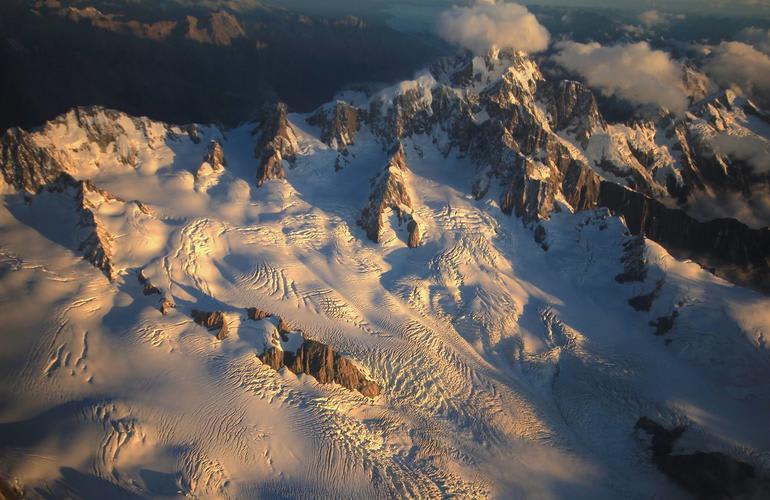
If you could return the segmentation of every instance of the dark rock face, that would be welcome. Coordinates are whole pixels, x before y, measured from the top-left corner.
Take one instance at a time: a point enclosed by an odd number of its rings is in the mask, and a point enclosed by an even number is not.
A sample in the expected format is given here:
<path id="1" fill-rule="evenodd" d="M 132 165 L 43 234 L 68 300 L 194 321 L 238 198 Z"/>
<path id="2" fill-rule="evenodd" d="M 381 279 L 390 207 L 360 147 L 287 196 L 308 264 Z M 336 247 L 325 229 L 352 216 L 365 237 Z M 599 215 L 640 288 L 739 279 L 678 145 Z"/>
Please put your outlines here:
<path id="1" fill-rule="evenodd" d="M 141 285 L 143 285 L 143 295 L 152 295 L 156 294 L 158 295 L 162 295 L 162 291 L 158 287 L 154 286 L 144 274 L 142 270 L 138 274 L 138 280 Z"/>
<path id="2" fill-rule="evenodd" d="M 347 151 L 348 146 L 353 145 L 361 123 L 358 108 L 354 107 L 343 101 L 338 101 L 332 108 L 321 108 L 308 119 L 308 123 L 321 128 L 321 140 L 331 147 L 336 149 L 341 152 Z"/>
<path id="3" fill-rule="evenodd" d="M 211 331 L 216 331 L 216 338 L 223 341 L 228 335 L 228 327 L 223 314 L 221 311 L 209 312 L 201 311 L 194 309 L 191 314 L 193 321 Z"/>
<path id="4" fill-rule="evenodd" d="M 660 317 L 655 320 L 650 322 L 650 326 L 654 326 L 656 330 L 655 333 L 656 336 L 661 336 L 665 335 L 671 331 L 674 327 L 675 321 L 679 314 L 678 310 L 674 310 L 670 315 Z"/>
<path id="5" fill-rule="evenodd" d="M 601 180 L 589 166 L 584 163 L 576 161 L 572 161 L 567 168 L 561 187 L 562 193 L 567 202 L 577 211 L 587 210 L 595 208 L 600 190 Z"/>
<path id="6" fill-rule="evenodd" d="M 405 174 L 409 171 L 403 146 L 399 144 L 392 154 L 388 164 L 372 181 L 372 191 L 367 205 L 362 211 L 358 223 L 366 232 L 368 238 L 376 243 L 380 242 L 382 232 L 385 222 L 385 211 L 390 209 L 397 214 L 400 223 L 406 223 L 409 234 L 408 244 L 413 248 L 420 244 L 422 237 L 422 231 L 412 214 L 413 207 L 411 199 L 407 189 Z"/>
<path id="7" fill-rule="evenodd" d="M 30 134 L 19 128 L 11 128 L 0 139 L 0 170 L 3 180 L 10 186 L 18 190 L 22 190 L 28 193 L 36 193 L 44 186 L 57 180 L 64 171 L 62 164 L 50 150 L 36 145 Z"/>
<path id="8" fill-rule="evenodd" d="M 271 313 L 261 310 L 255 307 L 247 309 L 247 314 L 249 319 L 257 321 L 273 316 Z"/>
<path id="9" fill-rule="evenodd" d="M 610 182 L 602 181 L 600 191 L 599 204 L 609 209 L 616 215 L 623 216 L 631 233 L 649 238 L 659 243 L 678 259 L 691 259 L 718 275 L 736 283 L 770 293 L 770 228 L 752 229 L 734 219 L 718 219 L 707 222 L 699 222 L 688 215 L 682 210 L 669 208 L 657 201 L 641 194 Z"/>
<path id="10" fill-rule="evenodd" d="M 379 395 L 381 391 L 380 387 L 375 383 L 366 379 L 360 371 L 348 360 L 337 353 L 329 346 L 313 340 L 306 339 L 296 353 L 286 352 L 279 349 L 271 348 L 259 356 L 260 360 L 275 370 L 279 370 L 284 366 L 296 374 L 304 373 L 313 376 L 320 384 L 327 384 L 335 382 L 349 389 L 358 391 L 366 397 L 373 398 Z"/>
<path id="11" fill-rule="evenodd" d="M 548 217 L 554 209 L 555 192 L 552 184 L 547 177 L 549 173 L 545 167 L 541 165 L 541 169 L 546 169 L 545 177 L 534 173 L 539 167 L 529 160 L 523 159 L 524 167 L 516 170 L 507 188 L 501 196 L 500 205 L 502 212 L 508 215 L 514 214 L 527 222 L 537 221 Z"/>
<path id="12" fill-rule="evenodd" d="M 658 296 L 663 286 L 663 281 L 658 281 L 652 291 L 648 293 L 634 297 L 628 300 L 629 305 L 633 307 L 635 310 L 640 311 L 649 312 L 655 300 Z"/>
<path id="13" fill-rule="evenodd" d="M 260 134 L 255 151 L 255 154 L 259 161 L 256 184 L 259 188 L 267 181 L 273 179 L 285 179 L 284 161 L 293 161 L 298 150 L 298 144 L 296 135 L 288 120 L 286 104 L 280 103 L 266 110 L 262 122 Z"/>
<path id="14" fill-rule="evenodd" d="M 636 432 L 643 432 L 651 437 L 651 447 L 652 461 L 660 471 L 697 498 L 702 499 L 714 499 L 737 498 L 756 499 L 767 498 L 770 494 L 770 480 L 758 475 L 753 466 L 719 452 L 698 452 L 690 454 L 673 454 L 673 446 L 686 430 L 683 426 L 669 430 L 649 418 L 641 417 L 635 425 Z"/>
<path id="15" fill-rule="evenodd" d="M 187 39 L 204 44 L 211 44 L 219 46 L 230 46 L 234 40 L 246 37 L 246 33 L 236 17 L 230 13 L 225 11 L 219 11 L 213 13 L 201 23 L 198 18 L 191 16 L 186 16 L 187 28 L 185 36 Z"/>
<path id="16" fill-rule="evenodd" d="M 547 109 L 551 116 L 552 123 L 554 130 L 562 130 L 573 135 L 585 148 L 594 132 L 605 128 L 606 124 L 599 111 L 596 100 L 592 92 L 580 82 L 568 80 L 559 81 L 553 88 L 548 88 L 542 92 L 548 105 Z"/>
<path id="17" fill-rule="evenodd" d="M 623 243 L 624 252 L 621 261 L 624 266 L 623 272 L 615 277 L 616 282 L 623 284 L 630 282 L 643 282 L 647 276 L 647 272 L 645 252 L 645 245 L 643 237 L 634 237 Z"/>

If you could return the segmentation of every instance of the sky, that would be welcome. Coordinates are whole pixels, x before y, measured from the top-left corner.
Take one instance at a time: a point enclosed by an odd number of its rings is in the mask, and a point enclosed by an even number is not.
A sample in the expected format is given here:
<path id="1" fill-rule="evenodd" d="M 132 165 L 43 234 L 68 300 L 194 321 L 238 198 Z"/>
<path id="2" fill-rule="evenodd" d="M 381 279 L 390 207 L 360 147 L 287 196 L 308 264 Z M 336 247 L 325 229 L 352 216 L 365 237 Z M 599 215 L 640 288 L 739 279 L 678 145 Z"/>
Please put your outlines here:
<path id="1" fill-rule="evenodd" d="M 678 12 L 713 13 L 732 16 L 737 15 L 761 15 L 770 18 L 770 0 L 578 0 L 526 0 L 518 2 L 525 5 L 584 7 L 601 7 L 641 12 L 652 8 Z M 461 5 L 468 2 L 461 0 L 330 0 L 322 3 L 315 0 L 269 0 L 265 3 L 314 10 L 356 11 L 375 10 L 414 12 L 442 9 L 452 5 Z"/>

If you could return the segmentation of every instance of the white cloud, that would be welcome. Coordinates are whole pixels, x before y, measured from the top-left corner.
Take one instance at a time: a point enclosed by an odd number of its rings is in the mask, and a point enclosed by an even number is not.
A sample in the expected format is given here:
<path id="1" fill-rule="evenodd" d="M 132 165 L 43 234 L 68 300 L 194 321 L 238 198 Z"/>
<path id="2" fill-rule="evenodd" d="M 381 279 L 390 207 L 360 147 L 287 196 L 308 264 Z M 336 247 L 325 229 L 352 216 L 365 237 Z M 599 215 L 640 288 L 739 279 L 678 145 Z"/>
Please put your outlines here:
<path id="1" fill-rule="evenodd" d="M 549 32 L 526 7 L 513 3 L 496 3 L 492 1 L 480 1 L 469 7 L 453 7 L 439 14 L 437 30 L 439 35 L 447 41 L 471 50 L 477 54 L 483 54 L 492 48 L 509 48 L 531 53 L 542 51 L 548 47 L 550 40 Z"/>
<path id="2" fill-rule="evenodd" d="M 682 82 L 683 68 L 681 64 L 671 59 L 667 52 L 652 49 L 648 43 L 622 44 L 610 46 L 603 46 L 597 43 L 584 44 L 569 41 L 558 44 L 559 53 L 555 57 L 556 61 L 569 70 L 580 74 L 590 86 L 599 89 L 606 95 L 614 95 L 636 104 L 655 104 L 666 108 L 675 113 L 681 113 L 687 108 L 688 102 L 687 95 Z"/>
<path id="3" fill-rule="evenodd" d="M 770 103 L 770 56 L 747 43 L 732 41 L 734 42 L 724 42 L 714 48 L 709 60 L 705 66 L 706 72 L 720 85 L 735 88 L 745 94 L 757 98 L 764 104 Z"/>

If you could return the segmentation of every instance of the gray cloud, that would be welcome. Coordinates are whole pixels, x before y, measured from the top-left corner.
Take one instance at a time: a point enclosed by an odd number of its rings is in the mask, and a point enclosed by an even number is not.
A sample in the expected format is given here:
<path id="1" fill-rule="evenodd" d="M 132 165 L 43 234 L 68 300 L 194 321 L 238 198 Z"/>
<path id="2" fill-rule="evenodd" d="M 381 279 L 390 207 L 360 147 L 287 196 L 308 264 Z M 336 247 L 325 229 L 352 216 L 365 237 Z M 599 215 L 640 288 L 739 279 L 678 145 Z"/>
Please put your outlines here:
<path id="1" fill-rule="evenodd" d="M 550 42 L 550 35 L 548 31 L 526 7 L 513 3 L 497 3 L 488 0 L 478 2 L 469 7 L 453 7 L 439 14 L 437 30 L 439 35 L 447 41 L 471 50 L 477 54 L 484 54 L 491 48 L 509 48 L 531 53 L 545 50 Z"/>
<path id="2" fill-rule="evenodd" d="M 666 108 L 675 113 L 681 113 L 687 108 L 688 102 L 687 95 L 682 82 L 683 68 L 681 64 L 671 59 L 667 52 L 652 49 L 648 43 L 622 44 L 610 46 L 603 46 L 597 43 L 584 44 L 569 41 L 557 44 L 559 51 L 555 57 L 556 61 L 566 68 L 581 75 L 591 87 L 599 89 L 606 95 L 614 95 L 636 104 L 655 104 Z"/>
<path id="3" fill-rule="evenodd" d="M 735 40 L 744 42 L 754 47 L 758 50 L 770 56 L 770 30 L 765 30 L 753 27 L 742 30 L 737 36 Z"/>
<path id="4" fill-rule="evenodd" d="M 639 15 L 639 19 L 643 25 L 649 28 L 663 24 L 665 24 L 667 21 L 666 17 L 659 11 L 654 9 L 643 12 L 643 13 Z"/>

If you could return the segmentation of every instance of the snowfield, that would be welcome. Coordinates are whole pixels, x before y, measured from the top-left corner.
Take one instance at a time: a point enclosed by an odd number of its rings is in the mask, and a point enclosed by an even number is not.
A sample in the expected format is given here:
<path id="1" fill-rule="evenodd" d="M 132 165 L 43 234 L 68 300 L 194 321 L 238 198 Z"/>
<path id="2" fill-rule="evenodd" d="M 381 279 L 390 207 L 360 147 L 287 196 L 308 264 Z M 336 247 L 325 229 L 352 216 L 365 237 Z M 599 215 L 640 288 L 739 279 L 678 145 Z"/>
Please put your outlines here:
<path id="1" fill-rule="evenodd" d="M 770 470 L 770 298 L 714 277 L 695 263 L 678 261 L 649 239 L 641 247 L 647 270 L 643 281 L 619 283 L 630 237 L 623 220 L 602 209 L 573 213 L 567 205 L 542 223 L 546 237 L 540 244 L 521 219 L 501 213 L 497 185 L 480 201 L 469 195 L 478 170 L 471 160 L 424 133 L 402 139 L 409 169 L 404 181 L 423 232 L 421 246 L 409 249 L 406 225 L 388 211 L 381 243 L 372 243 L 357 221 L 370 196 L 370 181 L 388 164 L 389 154 L 372 132 L 363 128 L 347 151 L 343 168 L 335 169 L 339 151 L 326 145 L 304 115 L 288 115 L 300 148 L 293 162 L 285 161 L 286 177 L 255 186 L 254 124 L 230 130 L 199 126 L 194 137 L 183 129 L 98 109 L 81 121 L 71 112 L 34 133 L 34 141 L 66 156 L 71 176 L 94 184 L 86 197 L 109 245 L 115 280 L 85 260 L 80 249 L 83 229 L 71 193 L 46 190 L 30 198 L 5 186 L 0 207 L 0 478 L 34 498 L 140 498 L 151 497 L 242 498 L 688 498 L 687 492 L 656 469 L 634 424 L 645 415 L 667 427 L 687 426 L 677 451 L 718 451 L 765 471 Z M 285 369 L 274 371 L 257 358 L 269 345 L 295 352 L 303 340 L 298 333 L 280 339 L 274 319 L 250 320 L 246 312 L 251 306 L 282 317 L 306 337 L 334 347 L 383 390 L 376 398 Z M 223 311 L 230 335 L 222 341 L 191 319 L 191 310 Z M 221 142 L 227 164 L 222 172 L 202 163 L 212 139 Z M 396 93 L 432 84 L 424 77 L 385 92 Z M 632 307 L 628 300 L 653 293 L 647 310 Z M 144 295 L 139 272 L 163 294 Z M 674 316 L 669 329 L 656 336 L 657 321 Z M 158 309 L 163 298 L 176 305 L 163 314 Z"/>

